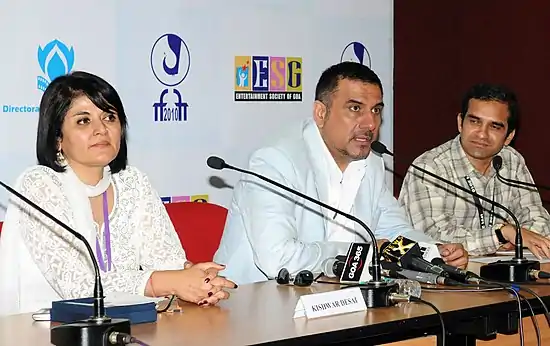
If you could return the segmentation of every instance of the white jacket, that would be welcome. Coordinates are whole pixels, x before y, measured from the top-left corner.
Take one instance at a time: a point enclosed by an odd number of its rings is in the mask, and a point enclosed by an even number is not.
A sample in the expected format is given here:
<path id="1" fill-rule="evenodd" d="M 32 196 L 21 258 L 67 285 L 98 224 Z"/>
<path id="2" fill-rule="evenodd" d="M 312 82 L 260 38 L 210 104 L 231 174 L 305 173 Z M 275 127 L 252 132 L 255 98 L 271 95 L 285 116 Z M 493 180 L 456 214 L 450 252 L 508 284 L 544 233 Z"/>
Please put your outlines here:
<path id="1" fill-rule="evenodd" d="M 240 284 L 261 281 L 276 277 L 279 270 L 284 267 L 292 274 L 304 269 L 319 273 L 324 259 L 348 253 L 349 242 L 327 242 L 327 221 L 334 213 L 251 176 L 244 175 L 236 185 L 220 246 L 214 257 L 215 261 L 226 265 L 226 269 L 220 274 Z M 324 148 L 319 145 L 319 132 L 313 120 L 306 120 L 298 133 L 280 140 L 276 145 L 260 149 L 253 153 L 249 162 L 249 169 L 326 203 L 328 194 L 327 174 L 322 158 Z M 415 231 L 407 220 L 403 211 L 385 183 L 385 171 L 383 159 L 371 152 L 366 160 L 366 172 L 359 188 L 354 204 L 355 214 L 372 229 L 378 239 L 394 239 L 398 234 L 419 241 L 436 243 L 422 232 Z M 355 231 L 370 239 L 362 227 L 356 223 Z"/>

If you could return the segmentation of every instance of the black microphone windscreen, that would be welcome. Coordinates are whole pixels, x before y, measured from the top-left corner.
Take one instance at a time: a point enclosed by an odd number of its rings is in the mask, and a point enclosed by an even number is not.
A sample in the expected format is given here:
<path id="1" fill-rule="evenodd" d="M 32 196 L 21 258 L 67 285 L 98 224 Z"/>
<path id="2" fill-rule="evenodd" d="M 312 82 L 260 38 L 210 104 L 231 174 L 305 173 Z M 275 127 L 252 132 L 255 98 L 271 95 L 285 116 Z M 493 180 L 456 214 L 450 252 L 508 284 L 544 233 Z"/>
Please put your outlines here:
<path id="1" fill-rule="evenodd" d="M 380 154 L 384 154 L 388 153 L 387 147 L 385 145 L 378 141 L 373 141 L 375 142 L 371 143 L 371 149 L 376 152 Z"/>
<path id="2" fill-rule="evenodd" d="M 502 165 L 502 157 L 501 157 L 498 155 L 494 157 L 492 161 L 493 168 L 497 171 L 499 171 L 501 169 Z"/>
<path id="3" fill-rule="evenodd" d="M 208 167 L 213 168 L 211 169 L 221 170 L 225 168 L 226 166 L 226 164 L 224 160 L 218 157 L 214 156 L 210 156 L 207 160 L 207 163 Z"/>
<path id="4" fill-rule="evenodd" d="M 381 261 L 381 265 L 383 269 L 388 270 L 399 271 L 401 268 L 398 264 L 393 262 Z"/>
<path id="5" fill-rule="evenodd" d="M 445 264 L 445 263 L 442 258 L 436 257 L 431 260 L 431 262 L 432 264 L 437 265 Z"/>
<path id="6" fill-rule="evenodd" d="M 391 243 L 388 241 L 384 242 L 380 247 L 380 253 L 384 252 L 384 251 Z"/>

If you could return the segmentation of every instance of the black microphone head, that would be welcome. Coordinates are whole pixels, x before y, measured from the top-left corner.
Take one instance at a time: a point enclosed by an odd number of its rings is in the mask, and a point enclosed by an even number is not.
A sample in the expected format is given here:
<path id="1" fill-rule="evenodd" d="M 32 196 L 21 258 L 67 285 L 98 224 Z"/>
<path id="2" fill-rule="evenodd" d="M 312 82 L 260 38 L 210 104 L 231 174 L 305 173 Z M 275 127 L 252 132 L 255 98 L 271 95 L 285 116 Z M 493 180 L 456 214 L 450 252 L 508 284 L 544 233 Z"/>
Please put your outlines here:
<path id="1" fill-rule="evenodd" d="M 345 258 L 344 261 L 340 261 L 340 260 L 334 262 L 332 268 L 332 273 L 338 277 L 341 277 L 342 272 L 344 271 L 345 263 Z"/>
<path id="2" fill-rule="evenodd" d="M 375 141 L 371 143 L 371 149 L 376 152 L 380 154 L 389 154 L 389 151 L 388 151 L 386 146 L 380 142 L 379 141 Z"/>
<path id="3" fill-rule="evenodd" d="M 221 170 L 227 167 L 227 165 L 224 160 L 216 156 L 210 156 L 207 160 L 207 164 L 210 168 L 218 170 Z"/>
<path id="4" fill-rule="evenodd" d="M 380 253 L 383 253 L 386 248 L 392 243 L 388 241 L 384 242 L 380 247 Z"/>
<path id="5" fill-rule="evenodd" d="M 381 261 L 381 265 L 383 269 L 391 271 L 398 271 L 402 269 L 399 265 L 398 263 L 385 261 Z"/>
<path id="6" fill-rule="evenodd" d="M 493 168 L 498 172 L 501 168 L 502 166 L 502 157 L 501 157 L 498 155 L 494 157 L 492 161 Z"/>
<path id="7" fill-rule="evenodd" d="M 436 257 L 431 260 L 431 262 L 432 264 L 437 265 L 445 264 L 445 263 L 442 258 Z"/>

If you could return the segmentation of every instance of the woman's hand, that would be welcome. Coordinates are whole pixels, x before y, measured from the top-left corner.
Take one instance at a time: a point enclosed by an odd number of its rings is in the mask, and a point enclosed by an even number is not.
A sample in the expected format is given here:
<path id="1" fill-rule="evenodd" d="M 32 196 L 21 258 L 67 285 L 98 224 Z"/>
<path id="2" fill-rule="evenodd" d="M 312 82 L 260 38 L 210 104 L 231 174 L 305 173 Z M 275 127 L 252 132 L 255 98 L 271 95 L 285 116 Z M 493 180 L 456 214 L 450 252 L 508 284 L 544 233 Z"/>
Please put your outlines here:
<path id="1" fill-rule="evenodd" d="M 222 277 L 217 275 L 219 270 L 223 270 L 225 266 L 210 262 L 194 264 L 186 264 L 184 270 L 162 271 L 154 272 L 150 280 L 155 294 L 167 295 L 172 294 L 176 295 L 179 299 L 201 305 L 216 305 L 220 300 L 229 298 L 229 293 L 223 289 L 238 287 L 235 283 Z"/>
<path id="2" fill-rule="evenodd" d="M 222 276 L 218 276 L 218 271 L 225 269 L 225 266 L 212 262 L 203 262 L 205 263 L 192 264 L 188 265 L 188 269 L 192 267 L 199 268 L 205 270 L 208 275 L 208 279 L 209 277 L 212 288 L 208 293 L 209 297 L 199 303 L 199 305 L 213 305 L 217 304 L 221 300 L 228 299 L 230 295 L 229 292 L 225 291 L 224 288 L 237 288 L 238 285 Z"/>

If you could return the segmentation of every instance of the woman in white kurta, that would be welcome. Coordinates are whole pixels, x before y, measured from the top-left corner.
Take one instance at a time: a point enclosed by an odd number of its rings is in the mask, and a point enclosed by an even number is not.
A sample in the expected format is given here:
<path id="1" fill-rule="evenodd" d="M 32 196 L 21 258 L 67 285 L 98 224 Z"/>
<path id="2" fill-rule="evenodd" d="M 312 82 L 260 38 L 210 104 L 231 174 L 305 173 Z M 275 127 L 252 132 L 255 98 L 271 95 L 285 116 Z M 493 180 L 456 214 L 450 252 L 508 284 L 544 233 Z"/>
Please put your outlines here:
<path id="1" fill-rule="evenodd" d="M 192 264 L 186 261 L 185 253 L 160 198 L 144 173 L 127 164 L 126 130 L 127 122 L 122 103 L 115 89 L 100 77 L 83 72 L 76 72 L 53 81 L 43 95 L 40 107 L 37 141 L 37 156 L 39 164 L 28 169 L 19 176 L 14 188 L 87 238 L 93 249 L 101 270 L 104 293 L 121 292 L 151 296 L 177 295 L 181 299 L 203 305 L 214 304 L 230 295 L 223 289 L 237 287 L 234 283 L 216 275 L 224 267 L 214 263 Z M 13 195 L 9 203 L 0 240 L 0 315 L 34 311 L 51 306 L 52 301 L 92 296 L 94 279 L 92 262 L 84 244 L 64 229 Z"/>

